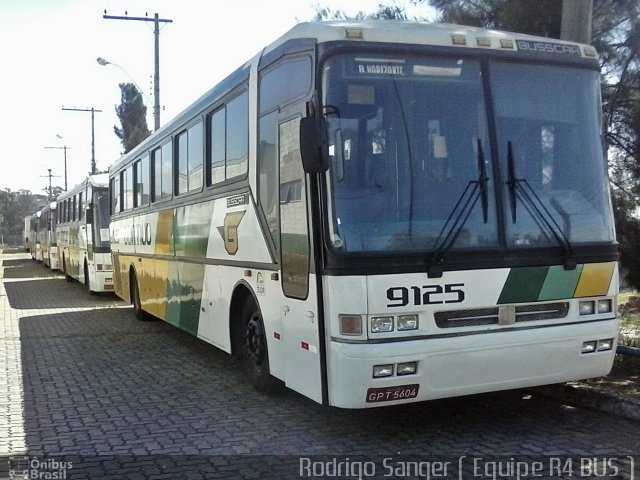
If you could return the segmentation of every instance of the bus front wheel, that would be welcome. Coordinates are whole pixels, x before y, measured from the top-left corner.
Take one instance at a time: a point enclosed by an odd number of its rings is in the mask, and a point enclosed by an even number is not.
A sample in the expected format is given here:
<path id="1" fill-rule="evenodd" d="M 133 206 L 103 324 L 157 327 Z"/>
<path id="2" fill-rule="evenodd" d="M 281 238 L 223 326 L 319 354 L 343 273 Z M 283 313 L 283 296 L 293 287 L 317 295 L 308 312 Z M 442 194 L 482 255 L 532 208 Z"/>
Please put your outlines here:
<path id="1" fill-rule="evenodd" d="M 279 384 L 278 380 L 270 374 L 267 345 L 267 341 L 262 316 L 260 310 L 253 299 L 251 299 L 246 302 L 243 318 L 243 360 L 245 369 L 254 388 L 260 392 L 265 394 L 272 393 L 276 390 Z"/>
<path id="2" fill-rule="evenodd" d="M 85 286 L 86 288 L 90 294 L 96 293 L 92 291 L 90 282 L 88 265 L 85 260 L 84 267 Z"/>

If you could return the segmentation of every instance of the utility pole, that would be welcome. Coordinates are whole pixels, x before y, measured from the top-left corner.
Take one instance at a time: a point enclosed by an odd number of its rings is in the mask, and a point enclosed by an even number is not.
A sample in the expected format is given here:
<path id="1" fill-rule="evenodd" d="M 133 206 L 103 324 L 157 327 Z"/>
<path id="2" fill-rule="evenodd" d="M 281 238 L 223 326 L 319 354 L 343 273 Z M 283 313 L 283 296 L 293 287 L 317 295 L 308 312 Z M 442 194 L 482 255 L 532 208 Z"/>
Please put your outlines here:
<path id="1" fill-rule="evenodd" d="M 93 175 L 97 173 L 96 163 L 95 156 L 95 134 L 94 117 L 94 113 L 103 111 L 99 110 L 92 107 L 90 109 L 84 108 L 85 109 L 73 108 L 65 108 L 63 105 L 62 110 L 65 111 L 70 111 L 91 112 L 91 147 L 92 151 L 91 160 L 91 167 L 90 174 Z"/>
<path id="2" fill-rule="evenodd" d="M 158 13 L 154 13 L 154 18 L 144 17 L 113 16 L 107 15 L 105 9 L 104 19 L 127 20 L 150 22 L 150 21 L 154 21 L 154 104 L 153 110 L 154 118 L 154 130 L 158 130 L 160 127 L 160 86 L 159 63 L 159 35 L 160 31 L 159 26 L 160 23 L 172 23 L 173 20 L 169 19 L 160 19 Z"/>
<path id="3" fill-rule="evenodd" d="M 65 191 L 69 190 L 68 189 L 67 176 L 67 149 L 71 149 L 71 147 L 67 147 L 66 145 L 62 147 L 50 146 L 46 146 L 43 148 L 48 149 L 63 149 L 64 151 L 64 171 Z"/>
<path id="4" fill-rule="evenodd" d="M 563 0 L 562 10 L 561 31 L 561 39 L 586 44 L 591 44 L 592 23 L 593 0 Z"/>
<path id="5" fill-rule="evenodd" d="M 51 202 L 52 200 L 53 195 L 52 194 L 52 177 L 54 177 L 54 175 L 52 175 L 52 169 L 47 169 L 48 173 L 48 175 L 44 176 L 40 176 L 44 178 L 48 177 L 49 181 L 48 196 L 48 201 Z"/>

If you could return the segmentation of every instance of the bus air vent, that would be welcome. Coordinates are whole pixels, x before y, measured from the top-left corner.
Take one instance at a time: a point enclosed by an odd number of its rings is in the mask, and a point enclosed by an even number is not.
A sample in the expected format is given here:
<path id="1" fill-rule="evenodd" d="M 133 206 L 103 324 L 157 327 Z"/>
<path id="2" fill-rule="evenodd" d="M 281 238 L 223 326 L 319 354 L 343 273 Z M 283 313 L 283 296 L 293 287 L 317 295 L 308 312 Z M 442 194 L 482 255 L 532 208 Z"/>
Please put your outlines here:
<path id="1" fill-rule="evenodd" d="M 437 312 L 434 315 L 437 327 L 442 328 L 454 328 L 493 325 L 499 325 L 499 310 L 497 306 L 492 308 L 474 309 L 453 311 Z M 553 303 L 521 305 L 515 307 L 515 322 L 521 322 L 560 319 L 564 318 L 568 315 L 569 307 L 568 301 Z"/>

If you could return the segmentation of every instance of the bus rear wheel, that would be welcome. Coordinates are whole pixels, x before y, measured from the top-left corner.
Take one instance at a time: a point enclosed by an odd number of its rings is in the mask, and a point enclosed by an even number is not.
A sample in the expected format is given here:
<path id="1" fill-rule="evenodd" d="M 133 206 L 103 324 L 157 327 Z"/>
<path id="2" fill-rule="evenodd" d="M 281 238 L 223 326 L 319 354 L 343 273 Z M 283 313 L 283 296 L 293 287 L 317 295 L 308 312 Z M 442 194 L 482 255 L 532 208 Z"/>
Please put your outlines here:
<path id="1" fill-rule="evenodd" d="M 68 274 L 67 269 L 66 263 L 66 259 L 67 258 L 63 257 L 63 270 L 66 282 L 72 282 L 73 280 L 73 278 Z"/>
<path id="2" fill-rule="evenodd" d="M 133 308 L 135 317 L 139 320 L 145 321 L 149 319 L 148 314 L 142 309 L 137 278 L 136 274 L 132 272 L 130 276 L 131 301 Z"/>
<path id="3" fill-rule="evenodd" d="M 279 381 L 270 374 L 267 345 L 267 341 L 262 316 L 260 310 L 253 299 L 249 299 L 245 306 L 243 318 L 243 361 L 245 370 L 249 377 L 251 383 L 257 391 L 267 394 L 275 392 L 279 385 Z"/>

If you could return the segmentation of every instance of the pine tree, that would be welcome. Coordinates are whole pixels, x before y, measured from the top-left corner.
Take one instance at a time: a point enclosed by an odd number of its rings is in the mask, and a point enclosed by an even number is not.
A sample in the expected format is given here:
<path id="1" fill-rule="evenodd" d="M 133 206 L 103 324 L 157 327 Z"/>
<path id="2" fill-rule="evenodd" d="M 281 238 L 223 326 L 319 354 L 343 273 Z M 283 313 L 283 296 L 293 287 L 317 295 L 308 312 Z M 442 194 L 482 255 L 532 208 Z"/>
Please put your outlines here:
<path id="1" fill-rule="evenodd" d="M 119 86 L 121 90 L 121 103 L 115 109 L 121 124 L 121 129 L 114 125 L 114 132 L 120 139 L 124 149 L 124 153 L 129 152 L 150 135 L 146 120 L 147 107 L 144 105 L 141 93 L 133 83 L 121 83 Z"/>

